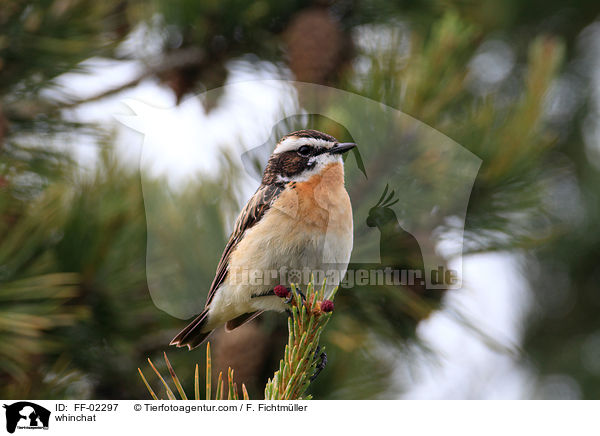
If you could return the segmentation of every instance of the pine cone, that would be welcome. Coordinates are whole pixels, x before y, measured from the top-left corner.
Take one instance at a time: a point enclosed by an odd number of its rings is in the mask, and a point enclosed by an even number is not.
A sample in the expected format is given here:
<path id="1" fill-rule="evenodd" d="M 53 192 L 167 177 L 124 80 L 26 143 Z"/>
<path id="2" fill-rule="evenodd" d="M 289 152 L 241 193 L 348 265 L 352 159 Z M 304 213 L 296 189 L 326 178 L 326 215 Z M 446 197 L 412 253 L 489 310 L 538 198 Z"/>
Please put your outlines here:
<path id="1" fill-rule="evenodd" d="M 289 65 L 297 80 L 301 81 L 324 84 L 339 68 L 344 59 L 344 53 L 348 46 L 345 35 L 338 21 L 334 19 L 326 9 L 320 8 L 310 8 L 299 12 L 292 19 L 284 34 L 284 40 L 287 46 L 287 51 L 289 59 Z"/>

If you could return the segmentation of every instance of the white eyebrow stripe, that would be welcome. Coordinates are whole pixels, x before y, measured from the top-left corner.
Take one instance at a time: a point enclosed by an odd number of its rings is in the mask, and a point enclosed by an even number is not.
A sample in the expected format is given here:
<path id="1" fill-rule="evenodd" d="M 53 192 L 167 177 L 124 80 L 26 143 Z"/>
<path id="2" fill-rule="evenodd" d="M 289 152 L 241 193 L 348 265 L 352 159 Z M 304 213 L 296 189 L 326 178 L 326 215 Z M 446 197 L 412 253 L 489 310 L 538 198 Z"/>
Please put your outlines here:
<path id="1" fill-rule="evenodd" d="M 334 144 L 334 142 L 329 141 L 321 139 L 306 137 L 301 137 L 291 136 L 280 142 L 274 150 L 273 154 L 277 154 L 289 151 L 297 150 L 301 145 L 310 145 L 314 147 L 318 147 L 331 148 Z"/>

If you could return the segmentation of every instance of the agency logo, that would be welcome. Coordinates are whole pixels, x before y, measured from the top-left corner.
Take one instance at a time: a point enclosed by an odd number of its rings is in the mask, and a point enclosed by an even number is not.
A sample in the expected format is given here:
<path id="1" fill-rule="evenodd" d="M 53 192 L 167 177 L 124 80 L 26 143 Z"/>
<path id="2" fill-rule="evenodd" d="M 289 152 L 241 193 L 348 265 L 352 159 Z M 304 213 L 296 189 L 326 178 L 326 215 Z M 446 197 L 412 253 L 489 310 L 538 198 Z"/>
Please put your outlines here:
<path id="1" fill-rule="evenodd" d="M 6 417 L 6 428 L 9 433 L 14 433 L 16 429 L 25 429 L 29 430 L 34 429 L 41 429 L 48 430 L 49 422 L 51 412 L 43 407 L 31 402 L 22 401 L 8 405 L 4 405 Z"/>
<path id="2" fill-rule="evenodd" d="M 315 282 L 349 289 L 345 294 L 365 306 L 365 299 L 370 297 L 374 310 L 382 310 L 382 298 L 396 292 L 398 307 L 384 309 L 389 313 L 397 311 L 411 319 L 422 319 L 438 306 L 445 291 L 462 288 L 462 260 L 465 219 L 472 188 L 482 162 L 480 158 L 442 133 L 398 110 L 362 96 L 330 87 L 307 83 L 277 80 L 259 80 L 251 84 L 284 96 L 279 110 L 248 130 L 245 117 L 227 116 L 227 126 L 214 131 L 238 129 L 242 134 L 223 148 L 237 147 L 214 185 L 206 183 L 206 190 L 214 189 L 216 202 L 229 173 L 240 175 L 240 185 L 248 185 L 247 196 L 262 183 L 264 171 L 278 141 L 290 132 L 314 128 L 342 141 L 358 144 L 344 159 L 344 183 L 352 208 L 352 250 L 349 262 L 341 252 L 339 219 L 328 218 L 342 215 L 331 200 L 329 177 L 316 178 L 302 201 L 295 187 L 286 193 L 286 202 L 272 202 L 272 196 L 257 197 L 254 210 L 278 209 L 277 215 L 285 218 L 291 228 L 305 228 L 306 215 L 302 210 L 308 199 L 321 223 L 309 251 L 300 256 L 239 270 L 228 269 L 228 279 L 268 289 L 279 283 L 306 284 L 313 274 Z M 199 272 L 194 260 L 198 255 L 197 247 L 214 240 L 212 205 L 192 212 L 186 196 L 166 195 L 161 185 L 149 182 L 150 178 L 142 177 L 147 228 L 146 270 L 150 294 L 156 306 L 175 317 L 187 319 L 201 311 L 203 302 L 198 297 Z M 141 173 L 155 167 L 151 151 L 174 141 L 161 133 L 176 131 L 178 117 L 168 108 L 157 108 L 129 99 L 126 103 L 135 115 L 118 116 L 124 124 L 144 134 L 144 144 L 140 159 Z M 207 128 L 201 128 L 192 148 L 176 151 L 177 162 L 189 161 L 195 152 L 214 149 L 219 140 L 206 134 Z M 231 96 L 232 102 L 246 97 L 245 88 L 232 84 L 197 96 L 202 101 L 216 101 L 221 94 Z M 216 117 L 206 117 L 206 123 L 218 122 Z M 231 222 L 240 209 L 230 210 Z M 165 127 L 164 119 L 172 119 L 174 124 Z"/>

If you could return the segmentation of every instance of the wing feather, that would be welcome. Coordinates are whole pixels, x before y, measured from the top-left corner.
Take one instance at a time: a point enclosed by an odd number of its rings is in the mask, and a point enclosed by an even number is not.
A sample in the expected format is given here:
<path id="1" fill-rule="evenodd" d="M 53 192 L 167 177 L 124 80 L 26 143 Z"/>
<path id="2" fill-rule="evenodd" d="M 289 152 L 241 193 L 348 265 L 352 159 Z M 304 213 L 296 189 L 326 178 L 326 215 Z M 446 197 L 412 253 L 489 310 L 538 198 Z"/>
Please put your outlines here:
<path id="1" fill-rule="evenodd" d="M 229 261 L 231 255 L 243 237 L 245 232 L 259 222 L 285 188 L 285 184 L 277 184 L 261 185 L 243 209 L 237 219 L 232 233 L 218 264 L 215 277 L 211 285 L 206 304 L 206 308 L 210 304 L 216 292 L 227 277 Z"/>

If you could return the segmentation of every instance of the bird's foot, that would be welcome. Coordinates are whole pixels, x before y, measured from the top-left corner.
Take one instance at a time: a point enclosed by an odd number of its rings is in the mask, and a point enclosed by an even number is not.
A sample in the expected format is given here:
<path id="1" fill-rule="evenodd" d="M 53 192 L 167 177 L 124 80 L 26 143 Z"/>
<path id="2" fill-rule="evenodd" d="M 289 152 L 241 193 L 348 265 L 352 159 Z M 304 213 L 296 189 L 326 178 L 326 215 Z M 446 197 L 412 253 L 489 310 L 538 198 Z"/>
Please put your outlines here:
<path id="1" fill-rule="evenodd" d="M 305 303 L 307 299 L 305 295 L 298 286 L 297 288 L 296 286 L 296 294 L 297 292 L 300 296 L 303 304 L 304 303 Z M 286 303 L 288 303 L 292 301 L 292 293 L 290 288 L 290 295 L 286 301 Z"/>
<path id="2" fill-rule="evenodd" d="M 284 302 L 289 305 L 294 300 L 294 296 L 292 291 L 291 288 L 287 288 L 289 293 L 288 296 Z M 302 304 L 305 304 L 307 300 L 306 297 L 302 291 L 298 288 L 297 287 L 295 292 L 299 294 L 301 298 Z M 292 311 L 288 308 L 286 308 L 286 312 L 290 318 L 293 316 Z"/>
<path id="3" fill-rule="evenodd" d="M 310 382 L 312 383 L 317 377 L 327 364 L 327 355 L 323 350 L 321 353 L 321 348 L 322 347 L 318 346 L 317 347 L 314 354 L 315 356 L 319 355 L 319 359 L 320 359 L 315 368 L 315 372 L 313 374 L 310 378 Z"/>
<path id="4" fill-rule="evenodd" d="M 292 302 L 294 297 L 291 288 L 287 288 L 289 292 L 288 296 L 285 301 L 285 304 L 290 304 Z"/>
<path id="5" fill-rule="evenodd" d="M 251 298 L 255 298 L 272 296 L 276 296 L 282 298 L 286 298 L 285 301 L 286 304 L 290 304 L 293 300 L 293 293 L 290 287 L 285 287 L 280 285 L 272 289 L 268 290 L 261 293 L 251 295 Z M 296 288 L 296 292 L 300 295 L 303 303 L 306 302 L 306 297 L 304 293 L 298 288 Z"/>
<path id="6" fill-rule="evenodd" d="M 291 288 L 290 287 L 286 287 L 287 292 L 287 296 L 285 300 L 285 304 L 290 304 L 294 299 L 294 294 Z M 298 288 L 297 287 L 295 291 L 301 298 L 303 303 L 306 302 L 306 297 L 302 291 Z M 280 296 L 282 295 L 279 295 L 276 291 L 276 295 Z"/>

